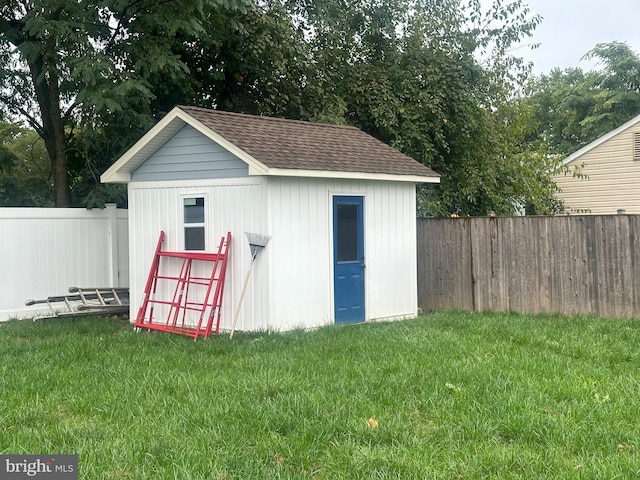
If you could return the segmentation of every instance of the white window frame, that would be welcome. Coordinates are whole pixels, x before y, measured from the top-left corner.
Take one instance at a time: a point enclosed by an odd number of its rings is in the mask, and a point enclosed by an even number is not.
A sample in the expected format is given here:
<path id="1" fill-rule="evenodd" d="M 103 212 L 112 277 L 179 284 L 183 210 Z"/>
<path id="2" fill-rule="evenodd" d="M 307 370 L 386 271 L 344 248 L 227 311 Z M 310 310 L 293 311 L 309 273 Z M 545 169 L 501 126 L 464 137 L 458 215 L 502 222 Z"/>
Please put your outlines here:
<path id="1" fill-rule="evenodd" d="M 180 211 L 182 228 L 181 229 L 181 243 L 183 251 L 192 251 L 197 252 L 202 251 L 206 251 L 208 243 L 207 226 L 208 201 L 206 193 L 189 193 L 180 195 Z M 187 223 L 185 216 L 185 201 L 188 199 L 203 199 L 203 222 L 195 223 Z M 204 240 L 203 249 L 187 249 L 186 240 L 186 229 L 203 228 Z"/>

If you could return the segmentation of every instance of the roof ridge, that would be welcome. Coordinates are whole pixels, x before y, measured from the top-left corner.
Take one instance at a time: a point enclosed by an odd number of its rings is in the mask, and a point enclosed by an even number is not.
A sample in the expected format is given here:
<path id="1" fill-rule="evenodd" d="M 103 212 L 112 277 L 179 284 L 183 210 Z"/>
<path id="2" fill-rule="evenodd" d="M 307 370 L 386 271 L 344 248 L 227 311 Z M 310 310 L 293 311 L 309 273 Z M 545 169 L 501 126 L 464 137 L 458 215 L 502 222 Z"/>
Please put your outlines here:
<path id="1" fill-rule="evenodd" d="M 256 120 L 259 119 L 267 121 L 293 123 L 323 127 L 345 129 L 355 130 L 362 132 L 359 128 L 351 125 L 342 125 L 316 122 L 310 121 L 291 119 L 283 117 L 273 117 L 265 115 L 261 115 L 227 111 L 210 108 L 185 105 L 178 105 L 177 107 L 184 111 L 193 110 L 201 111 L 206 114 L 217 114 L 227 116 L 233 116 Z"/>

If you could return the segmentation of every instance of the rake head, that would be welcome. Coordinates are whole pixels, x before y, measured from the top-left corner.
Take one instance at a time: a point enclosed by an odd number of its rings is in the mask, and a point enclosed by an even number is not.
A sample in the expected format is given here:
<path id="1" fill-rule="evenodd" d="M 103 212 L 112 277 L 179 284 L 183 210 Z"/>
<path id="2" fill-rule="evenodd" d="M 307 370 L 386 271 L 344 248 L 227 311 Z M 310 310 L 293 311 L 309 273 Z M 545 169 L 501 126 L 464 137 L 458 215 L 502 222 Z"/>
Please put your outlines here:
<path id="1" fill-rule="evenodd" d="M 263 250 L 271 238 L 269 235 L 245 232 L 248 240 L 252 259 L 255 259 L 259 253 Z"/>

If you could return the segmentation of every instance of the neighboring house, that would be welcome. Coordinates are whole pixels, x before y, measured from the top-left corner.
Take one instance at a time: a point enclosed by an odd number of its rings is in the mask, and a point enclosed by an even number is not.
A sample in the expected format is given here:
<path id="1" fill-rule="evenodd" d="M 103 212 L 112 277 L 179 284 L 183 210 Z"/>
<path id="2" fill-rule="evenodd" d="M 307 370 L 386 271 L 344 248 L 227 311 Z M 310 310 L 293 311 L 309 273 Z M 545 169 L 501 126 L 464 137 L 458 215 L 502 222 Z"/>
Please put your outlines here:
<path id="1" fill-rule="evenodd" d="M 640 214 L 640 114 L 621 126 L 597 139 L 566 158 L 563 163 L 571 168 L 571 172 L 578 171 L 580 176 L 570 174 L 553 177 L 561 191 L 557 196 L 564 201 L 568 211 L 572 213 L 614 214 L 620 209 L 636 214 Z"/>
<path id="2" fill-rule="evenodd" d="M 244 277 L 250 262 L 250 253 L 244 231 L 271 235 L 271 241 L 257 259 L 238 322 L 239 331 L 280 330 L 385 319 L 417 316 L 416 227 L 416 183 L 439 183 L 439 176 L 423 165 L 353 127 L 319 124 L 224 112 L 192 107 L 176 107 L 121 157 L 100 177 L 103 182 L 128 182 L 130 241 L 130 280 L 132 319 L 140 304 L 159 232 L 166 231 L 166 250 L 185 251 L 185 229 L 193 226 L 185 222 L 186 205 L 200 205 L 204 211 L 204 249 L 210 252 L 227 230 L 233 235 L 223 302 L 221 330 L 229 330 L 241 293 Z"/>

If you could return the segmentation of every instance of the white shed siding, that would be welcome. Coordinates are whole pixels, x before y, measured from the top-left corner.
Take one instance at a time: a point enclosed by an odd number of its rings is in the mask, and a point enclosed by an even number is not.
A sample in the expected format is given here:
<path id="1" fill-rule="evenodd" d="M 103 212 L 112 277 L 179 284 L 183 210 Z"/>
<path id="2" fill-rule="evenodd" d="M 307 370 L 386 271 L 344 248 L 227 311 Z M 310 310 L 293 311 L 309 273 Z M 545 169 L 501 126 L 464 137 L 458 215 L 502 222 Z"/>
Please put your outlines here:
<path id="1" fill-rule="evenodd" d="M 266 210 L 261 179 L 249 179 L 167 182 L 133 182 L 129 184 L 130 237 L 131 263 L 130 274 L 132 314 L 134 320 L 141 302 L 153 255 L 160 231 L 164 230 L 166 234 L 163 250 L 182 251 L 182 199 L 184 195 L 206 195 L 206 251 L 214 252 L 221 237 L 229 231 L 233 234 L 223 301 L 221 329 L 230 329 L 234 312 L 238 302 L 242 285 L 250 260 L 249 248 L 243 232 L 248 231 L 264 233 L 266 226 Z M 244 301 L 238 326 L 239 330 L 262 330 L 268 310 L 268 300 L 266 293 L 268 271 L 258 263 L 268 261 L 268 249 L 256 264 Z M 180 260 L 164 259 L 164 263 L 177 273 L 180 267 Z M 159 294 L 170 299 L 172 292 L 164 291 Z M 161 314 L 155 318 L 163 318 Z"/>
<path id="2" fill-rule="evenodd" d="M 273 246 L 271 258 L 271 295 L 273 299 L 271 307 L 271 315 L 274 323 L 271 328 L 277 330 L 285 330 L 300 327 L 315 327 L 328 324 L 332 321 L 333 315 L 331 304 L 332 294 L 331 237 L 330 225 L 331 219 L 331 210 L 329 192 L 333 183 L 320 179 L 308 179 L 273 177 L 268 179 L 270 226 L 273 237 Z"/>
<path id="3" fill-rule="evenodd" d="M 365 244 L 365 312 L 367 320 L 415 316 L 417 311 L 415 196 L 415 185 L 384 182 L 277 178 L 268 179 L 270 227 L 273 236 L 270 260 L 272 301 L 271 305 L 272 329 L 284 330 L 299 327 L 314 327 L 333 323 L 333 251 L 332 204 L 334 195 L 360 195 L 364 197 Z"/>
<path id="4" fill-rule="evenodd" d="M 412 317 L 417 315 L 417 294 L 416 211 L 415 184 L 375 183 L 370 186 L 368 197 L 372 203 L 365 213 L 367 250 L 367 279 L 376 279 L 367 285 L 367 318 L 376 319 L 394 317 Z"/>
<path id="5" fill-rule="evenodd" d="M 248 176 L 248 165 L 231 153 L 189 125 L 186 125 L 171 138 L 132 173 L 132 181 L 151 181 L 223 178 L 232 178 Z"/>
<path id="6" fill-rule="evenodd" d="M 558 195 L 565 203 L 570 212 L 585 212 L 596 214 L 615 214 L 617 209 L 625 209 L 627 213 L 640 213 L 640 161 L 633 161 L 633 141 L 634 133 L 640 132 L 640 123 L 623 131 L 585 153 L 569 164 L 572 169 L 585 163 L 585 168 L 580 168 L 580 172 L 588 176 L 588 179 L 575 178 L 570 175 L 554 177 L 561 191 Z"/>

